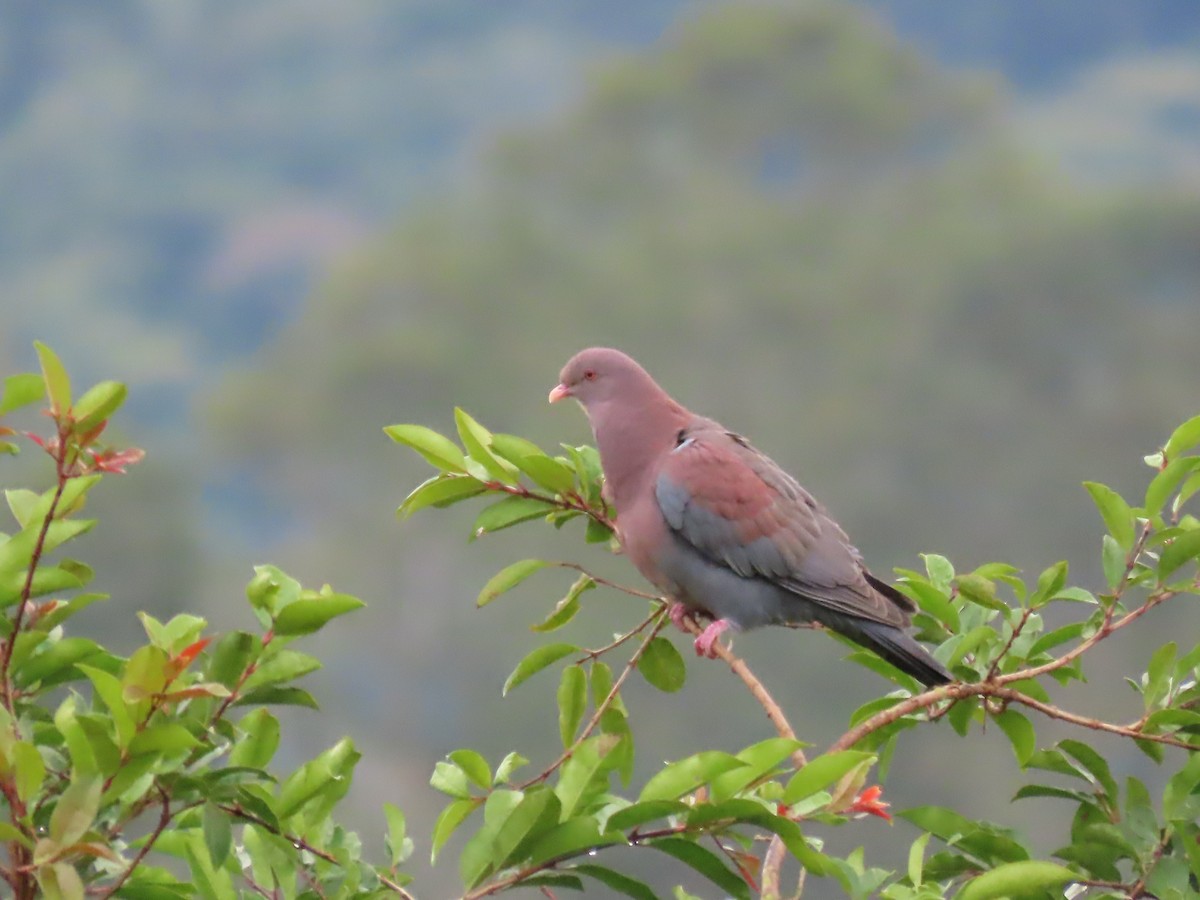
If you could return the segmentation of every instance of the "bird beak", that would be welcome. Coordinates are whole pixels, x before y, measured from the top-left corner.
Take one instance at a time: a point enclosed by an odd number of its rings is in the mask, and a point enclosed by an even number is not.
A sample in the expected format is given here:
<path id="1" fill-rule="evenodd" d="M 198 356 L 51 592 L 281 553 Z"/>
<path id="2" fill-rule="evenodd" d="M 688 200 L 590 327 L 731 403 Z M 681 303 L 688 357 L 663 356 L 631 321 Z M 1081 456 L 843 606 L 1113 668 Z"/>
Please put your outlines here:
<path id="1" fill-rule="evenodd" d="M 554 403 L 572 395 L 570 388 L 563 384 L 558 384 L 549 392 L 548 401 Z"/>

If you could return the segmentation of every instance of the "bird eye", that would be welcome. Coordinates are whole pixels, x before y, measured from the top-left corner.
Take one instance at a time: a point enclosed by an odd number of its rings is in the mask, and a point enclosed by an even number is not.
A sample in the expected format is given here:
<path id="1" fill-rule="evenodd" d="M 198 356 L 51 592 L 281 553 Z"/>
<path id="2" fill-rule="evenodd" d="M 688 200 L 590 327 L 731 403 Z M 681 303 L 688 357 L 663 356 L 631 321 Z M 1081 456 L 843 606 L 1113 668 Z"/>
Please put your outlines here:
<path id="1" fill-rule="evenodd" d="M 596 373 L 594 370 L 588 369 L 583 374 L 584 379 L 590 381 L 594 381 L 596 377 Z"/>

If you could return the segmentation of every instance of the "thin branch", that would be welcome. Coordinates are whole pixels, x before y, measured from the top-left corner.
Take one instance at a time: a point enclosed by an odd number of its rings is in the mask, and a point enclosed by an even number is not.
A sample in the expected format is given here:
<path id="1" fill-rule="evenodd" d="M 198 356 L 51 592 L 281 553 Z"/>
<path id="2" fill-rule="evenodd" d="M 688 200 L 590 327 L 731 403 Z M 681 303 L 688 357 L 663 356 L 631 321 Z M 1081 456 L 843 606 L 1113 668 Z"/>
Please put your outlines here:
<path id="1" fill-rule="evenodd" d="M 170 823 L 173 815 L 170 809 L 170 798 L 162 787 L 156 784 L 156 788 L 159 795 L 161 806 L 161 813 L 155 828 L 150 834 L 136 855 L 118 879 L 116 883 L 109 887 L 101 897 L 108 898 L 115 895 L 138 867 L 149 853 L 158 839 Z"/>
<path id="2" fill-rule="evenodd" d="M 631 630 L 621 635 L 608 644 L 599 648 L 585 651 L 584 655 L 578 662 L 583 662 L 595 659 L 621 645 L 634 637 L 661 616 L 663 607 L 655 610 L 640 623 Z"/>
<path id="3" fill-rule="evenodd" d="M 1169 834 L 1164 834 L 1161 838 L 1144 867 L 1143 875 L 1133 884 L 1129 887 L 1127 896 L 1131 898 L 1139 898 L 1145 895 L 1146 884 L 1172 840 Z"/>
<path id="4" fill-rule="evenodd" d="M 773 698 L 762 683 L 749 668 L 743 659 L 733 654 L 729 647 L 718 642 L 713 646 L 717 656 L 729 665 L 732 672 L 740 678 L 754 698 L 761 706 L 780 737 L 792 740 L 798 740 L 796 734 L 779 704 Z M 684 620 L 690 633 L 698 636 L 703 632 L 702 628 L 693 618 L 689 617 Z M 792 755 L 793 764 L 797 769 L 804 766 L 807 761 L 803 752 L 798 749 Z"/>
<path id="5" fill-rule="evenodd" d="M 529 499 L 535 499 L 564 510 L 582 513 L 608 528 L 615 533 L 616 529 L 615 521 L 602 511 L 598 511 L 575 492 L 564 495 L 549 496 L 530 489 L 522 484 L 512 485 L 497 481 L 487 481 L 483 483 L 487 489 Z"/>
<path id="6" fill-rule="evenodd" d="M 877 730 L 905 716 L 944 700 L 961 700 L 972 696 L 995 697 L 1029 707 L 1049 717 L 1082 727 L 1116 734 L 1134 739 L 1145 740 L 1190 750 L 1200 750 L 1200 744 L 1193 744 L 1168 735 L 1146 734 L 1132 727 L 1119 725 L 1080 715 L 1050 704 L 1045 703 L 1019 691 L 996 682 L 955 683 L 942 686 L 908 698 L 864 720 L 833 743 L 827 752 L 848 749 Z"/>
<path id="7" fill-rule="evenodd" d="M 61 423 L 58 428 L 58 437 L 56 451 L 54 455 L 57 483 L 55 491 L 43 520 L 32 551 L 29 565 L 14 615 L 10 635 L 4 643 L 3 657 L 0 661 L 0 683 L 3 687 L 3 703 L 9 712 L 13 712 L 12 689 L 9 679 L 9 671 L 16 640 L 20 633 L 26 609 L 31 598 L 35 574 L 44 552 L 49 529 L 53 523 L 67 483 L 71 476 L 66 464 L 69 430 Z"/>
<path id="8" fill-rule="evenodd" d="M 646 638 L 633 654 L 614 682 L 608 694 L 597 706 L 593 714 L 576 740 L 546 769 L 536 776 L 517 786 L 516 790 L 524 790 L 533 785 L 544 781 L 570 759 L 579 746 L 597 727 L 603 715 L 611 705 L 647 647 L 662 629 L 667 619 L 665 608 L 652 614 L 651 619 L 657 619 Z"/>
<path id="9" fill-rule="evenodd" d="M 270 833 L 283 838 L 298 849 L 306 851 L 319 858 L 340 867 L 342 863 L 332 854 L 314 846 L 300 836 L 288 834 L 240 805 L 220 803 L 218 807 L 233 816 L 262 828 Z M 381 873 L 375 872 L 384 886 L 406 900 L 416 899 L 401 885 Z"/>
<path id="10" fill-rule="evenodd" d="M 1025 607 L 1019 620 L 1012 628 L 1011 634 L 1003 647 L 995 657 L 983 681 L 990 681 L 996 677 L 1000 666 L 1024 628 L 1033 612 L 1033 607 Z"/>
<path id="11" fill-rule="evenodd" d="M 1144 603 L 1115 621 L 1110 618 L 1092 635 L 1055 659 L 1041 665 L 998 676 L 993 680 L 998 684 L 1007 684 L 1017 681 L 1034 678 L 1060 668 L 1082 655 L 1113 633 L 1127 626 L 1155 607 L 1177 595 L 1178 591 L 1163 591 L 1149 596 Z"/>
<path id="12" fill-rule="evenodd" d="M 764 710 L 779 736 L 791 740 L 797 740 L 796 734 L 782 709 L 762 683 L 752 672 L 743 659 L 734 655 L 727 645 L 717 642 L 714 647 L 716 653 L 743 682 L 751 694 Z M 767 852 L 764 857 L 760 875 L 761 896 L 770 900 L 777 900 L 781 895 L 780 886 L 781 868 L 786 858 L 785 847 L 778 835 L 772 835 Z M 683 620 L 690 633 L 698 636 L 704 631 L 699 623 L 690 615 Z M 807 764 L 806 756 L 798 747 L 791 756 L 793 765 L 797 770 Z M 802 869 L 796 896 L 803 890 L 804 869 Z"/>
<path id="13" fill-rule="evenodd" d="M 567 561 L 561 561 L 553 564 L 558 567 L 570 569 L 586 575 L 597 583 L 630 595 L 661 603 L 665 602 L 660 595 L 633 588 L 623 584 L 617 583 L 595 574 L 581 565 Z"/>

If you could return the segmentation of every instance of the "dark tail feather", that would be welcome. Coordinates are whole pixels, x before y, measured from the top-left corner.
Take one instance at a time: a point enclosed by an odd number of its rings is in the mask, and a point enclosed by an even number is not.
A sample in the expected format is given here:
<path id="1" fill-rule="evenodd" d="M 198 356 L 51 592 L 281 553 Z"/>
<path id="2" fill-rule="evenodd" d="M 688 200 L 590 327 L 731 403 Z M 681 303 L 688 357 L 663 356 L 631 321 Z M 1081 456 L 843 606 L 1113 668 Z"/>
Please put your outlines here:
<path id="1" fill-rule="evenodd" d="M 955 680 L 949 671 L 930 655 L 915 639 L 896 627 L 874 622 L 860 621 L 847 636 L 871 650 L 890 663 L 930 688 Z"/>

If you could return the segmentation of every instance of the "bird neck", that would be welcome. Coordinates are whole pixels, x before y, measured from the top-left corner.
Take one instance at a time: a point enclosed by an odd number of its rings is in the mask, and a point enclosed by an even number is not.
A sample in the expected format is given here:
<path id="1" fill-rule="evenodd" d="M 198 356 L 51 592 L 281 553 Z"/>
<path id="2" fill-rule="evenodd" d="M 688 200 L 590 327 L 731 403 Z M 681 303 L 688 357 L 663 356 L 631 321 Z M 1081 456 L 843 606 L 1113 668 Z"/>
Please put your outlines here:
<path id="1" fill-rule="evenodd" d="M 609 492 L 619 514 L 646 486 L 656 475 L 657 464 L 674 445 L 676 435 L 693 417 L 688 411 L 664 393 L 641 404 L 604 404 L 593 411 L 592 424 Z"/>

